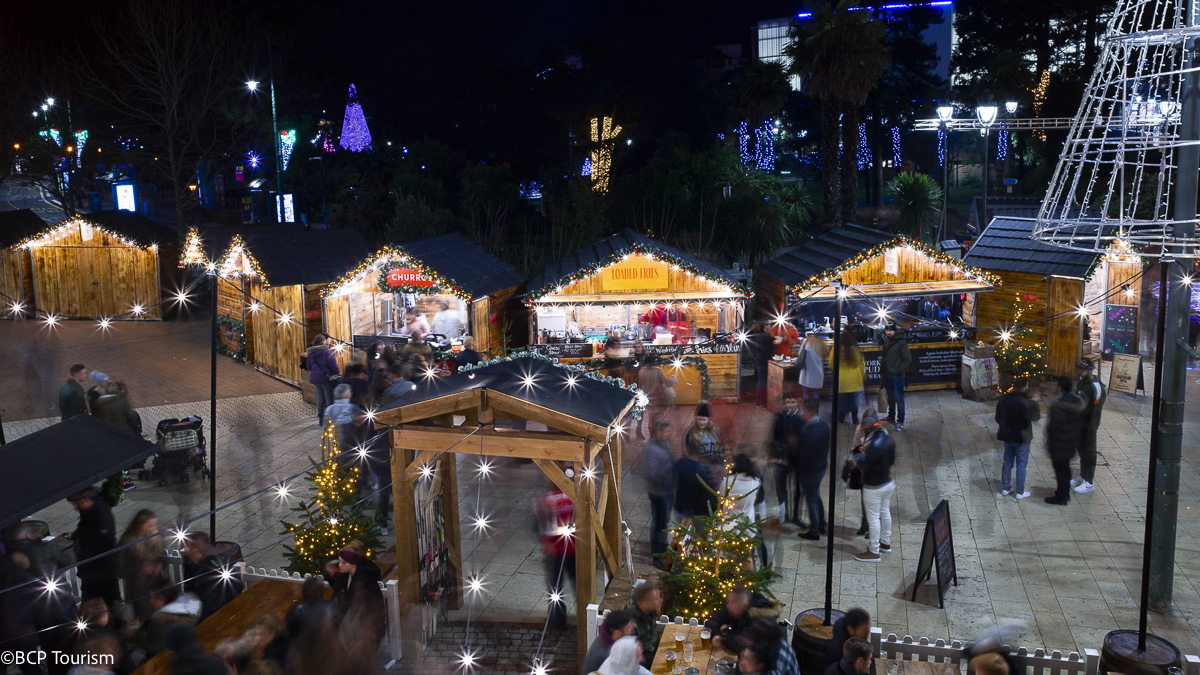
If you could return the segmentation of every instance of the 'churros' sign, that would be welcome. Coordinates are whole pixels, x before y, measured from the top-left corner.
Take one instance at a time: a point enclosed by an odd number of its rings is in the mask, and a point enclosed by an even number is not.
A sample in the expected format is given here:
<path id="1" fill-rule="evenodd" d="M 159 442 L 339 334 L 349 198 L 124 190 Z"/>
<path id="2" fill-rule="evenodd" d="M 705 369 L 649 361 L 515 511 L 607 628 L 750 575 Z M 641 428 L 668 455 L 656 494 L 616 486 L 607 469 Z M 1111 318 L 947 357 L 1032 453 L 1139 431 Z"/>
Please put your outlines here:
<path id="1" fill-rule="evenodd" d="M 603 291 L 663 291 L 668 289 L 668 263 L 655 261 L 643 256 L 631 256 L 630 258 L 602 270 L 601 286 Z"/>

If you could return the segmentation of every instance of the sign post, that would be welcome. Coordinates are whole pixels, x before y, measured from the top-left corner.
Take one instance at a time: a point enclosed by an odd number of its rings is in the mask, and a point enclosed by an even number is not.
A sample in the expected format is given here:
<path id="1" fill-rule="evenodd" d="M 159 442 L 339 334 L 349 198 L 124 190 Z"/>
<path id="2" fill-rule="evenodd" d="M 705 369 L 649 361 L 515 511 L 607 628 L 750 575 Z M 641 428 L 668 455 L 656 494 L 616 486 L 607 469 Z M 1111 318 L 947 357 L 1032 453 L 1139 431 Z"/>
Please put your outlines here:
<path id="1" fill-rule="evenodd" d="M 1130 394 L 1136 398 L 1136 393 L 1139 388 L 1145 391 L 1144 375 L 1140 356 L 1136 355 L 1114 353 L 1110 372 L 1109 387 L 1110 391 L 1118 391 Z"/>
<path id="2" fill-rule="evenodd" d="M 923 582 L 930 578 L 936 568 L 939 606 L 944 608 L 944 595 L 951 582 L 957 587 L 957 579 L 952 531 L 947 500 L 942 500 L 932 511 L 927 520 L 913 591 L 912 600 L 916 600 L 917 592 Z"/>

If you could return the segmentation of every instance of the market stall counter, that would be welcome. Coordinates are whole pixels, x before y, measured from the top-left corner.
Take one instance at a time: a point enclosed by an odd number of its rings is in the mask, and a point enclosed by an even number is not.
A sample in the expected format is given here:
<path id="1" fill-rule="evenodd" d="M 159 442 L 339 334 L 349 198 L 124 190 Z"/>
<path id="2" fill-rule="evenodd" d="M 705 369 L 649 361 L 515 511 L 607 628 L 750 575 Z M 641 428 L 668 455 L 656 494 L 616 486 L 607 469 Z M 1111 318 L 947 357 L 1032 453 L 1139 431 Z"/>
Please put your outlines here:
<path id="1" fill-rule="evenodd" d="M 530 278 L 525 302 L 530 306 L 531 349 L 564 361 L 583 361 L 633 383 L 649 356 L 659 356 L 667 376 L 678 378 L 675 404 L 690 404 L 703 398 L 738 397 L 739 345 L 731 334 L 743 323 L 747 288 L 723 269 L 628 229 L 543 268 Z"/>

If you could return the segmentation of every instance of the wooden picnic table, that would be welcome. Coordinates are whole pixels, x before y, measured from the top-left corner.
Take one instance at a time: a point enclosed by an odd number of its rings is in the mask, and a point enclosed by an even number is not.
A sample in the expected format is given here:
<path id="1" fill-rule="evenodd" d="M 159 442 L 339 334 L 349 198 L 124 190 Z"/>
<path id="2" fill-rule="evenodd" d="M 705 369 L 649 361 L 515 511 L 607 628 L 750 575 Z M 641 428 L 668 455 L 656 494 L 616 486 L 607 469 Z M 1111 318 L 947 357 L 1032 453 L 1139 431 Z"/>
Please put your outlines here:
<path id="1" fill-rule="evenodd" d="M 670 675 L 672 671 L 672 663 L 667 660 L 666 653 L 675 651 L 675 631 L 684 632 L 684 640 L 691 640 L 694 644 L 693 659 L 691 663 L 682 662 L 683 656 L 682 651 L 677 653 L 677 658 L 682 664 L 683 668 L 693 667 L 698 670 L 698 675 L 716 674 L 715 665 L 718 660 L 725 659 L 735 663 L 737 657 L 733 653 L 718 647 L 702 648 L 700 633 L 704 626 L 696 626 L 672 624 L 664 626 L 659 645 L 650 669 L 652 675 Z"/>
<path id="2" fill-rule="evenodd" d="M 196 627 L 198 641 L 210 652 L 223 641 L 240 637 L 254 620 L 264 616 L 270 616 L 276 619 L 282 626 L 287 613 L 300 597 L 302 583 L 272 579 L 263 579 L 254 584 Z M 135 671 L 133 675 L 155 675 L 168 672 L 170 650 L 164 650 L 152 658 Z M 261 654 L 257 653 L 251 656 L 256 658 Z"/>

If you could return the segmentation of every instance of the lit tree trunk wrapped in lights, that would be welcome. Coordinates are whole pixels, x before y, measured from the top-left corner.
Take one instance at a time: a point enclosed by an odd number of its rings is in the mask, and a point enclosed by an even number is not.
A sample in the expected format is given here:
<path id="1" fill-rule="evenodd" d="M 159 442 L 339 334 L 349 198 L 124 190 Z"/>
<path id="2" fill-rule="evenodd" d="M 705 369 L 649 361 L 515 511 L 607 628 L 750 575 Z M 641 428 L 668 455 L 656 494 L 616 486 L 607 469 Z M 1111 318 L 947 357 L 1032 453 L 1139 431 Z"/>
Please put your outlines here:
<path id="1" fill-rule="evenodd" d="M 358 453 L 339 457 L 336 426 L 329 422 L 325 429 L 321 444 L 322 462 L 318 464 L 310 458 L 314 466 L 305 479 L 316 487 L 312 500 L 303 500 L 290 510 L 301 517 L 297 524 L 284 521 L 284 534 L 294 534 L 295 546 L 285 546 L 288 572 L 320 574 L 327 563 L 337 558 L 340 551 L 353 540 L 359 540 L 364 544 L 368 558 L 378 546 L 380 537 L 377 519 L 364 508 L 370 499 L 359 500 L 360 469 Z M 280 494 L 286 496 L 286 486 L 280 486 Z"/>
<path id="2" fill-rule="evenodd" d="M 997 367 L 1002 377 L 1001 388 L 1006 391 L 1011 387 L 1013 380 L 1020 378 L 1036 383 L 1044 379 L 1049 373 L 1048 360 L 1048 349 L 1045 341 L 1037 342 L 1032 338 L 1032 328 L 1022 323 L 1022 317 L 1029 308 L 1028 304 L 1021 301 L 1017 294 L 1010 325 L 998 331 L 998 343 L 995 352 Z"/>
<path id="3" fill-rule="evenodd" d="M 752 522 L 740 516 L 741 512 L 735 505 L 738 495 L 731 495 L 732 482 L 719 493 L 705 484 L 707 490 L 720 498 L 723 507 L 706 515 L 696 515 L 694 520 L 700 528 L 675 522 L 668 528 L 675 543 L 666 553 L 669 571 L 665 577 L 671 613 L 703 620 L 724 607 L 726 593 L 738 586 L 768 594 L 767 588 L 777 575 L 770 566 L 755 568 L 756 547 L 762 542 L 760 535 L 762 520 Z M 755 499 L 753 493 L 742 498 Z"/>

